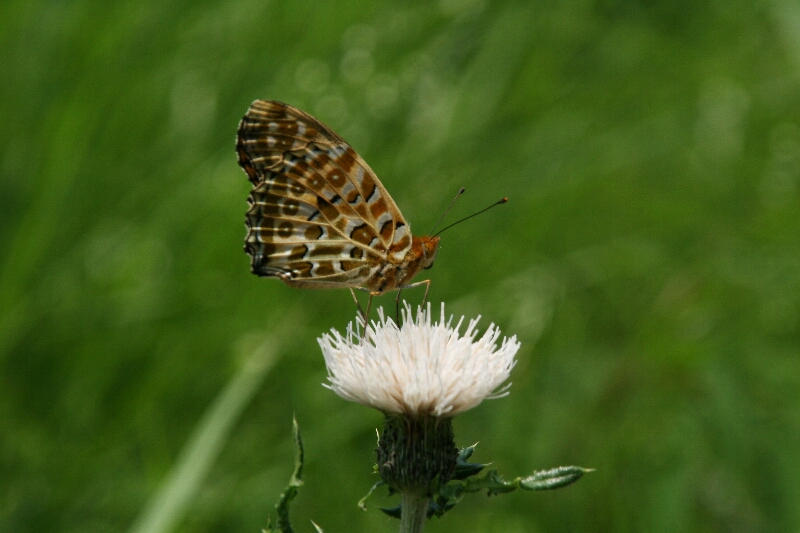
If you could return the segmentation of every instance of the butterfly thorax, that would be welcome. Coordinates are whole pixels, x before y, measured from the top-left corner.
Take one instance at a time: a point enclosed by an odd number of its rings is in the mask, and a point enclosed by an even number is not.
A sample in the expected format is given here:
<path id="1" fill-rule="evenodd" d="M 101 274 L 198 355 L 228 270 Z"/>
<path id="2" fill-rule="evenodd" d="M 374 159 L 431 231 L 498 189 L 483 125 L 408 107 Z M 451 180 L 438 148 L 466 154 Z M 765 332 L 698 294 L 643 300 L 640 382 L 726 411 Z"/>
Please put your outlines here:
<path id="1" fill-rule="evenodd" d="M 410 283 L 413 278 L 422 270 L 432 267 L 438 251 L 439 237 L 415 236 L 412 240 L 411 246 L 401 261 L 397 262 L 390 261 L 382 268 L 378 270 L 366 281 L 365 286 L 370 292 L 380 294 L 400 288 Z"/>

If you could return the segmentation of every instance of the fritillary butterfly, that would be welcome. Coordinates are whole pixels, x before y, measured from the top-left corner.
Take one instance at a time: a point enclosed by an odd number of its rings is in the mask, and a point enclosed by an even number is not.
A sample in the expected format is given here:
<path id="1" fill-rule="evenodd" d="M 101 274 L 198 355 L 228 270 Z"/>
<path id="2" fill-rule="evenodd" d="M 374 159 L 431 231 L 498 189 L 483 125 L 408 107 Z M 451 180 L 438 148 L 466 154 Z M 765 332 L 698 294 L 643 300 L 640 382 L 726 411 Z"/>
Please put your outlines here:
<path id="1" fill-rule="evenodd" d="M 290 105 L 275 101 L 255 100 L 239 124 L 237 140 L 238 161 L 253 184 L 246 219 L 247 232 L 244 249 L 251 256 L 251 271 L 258 276 L 278 278 L 289 286 L 305 288 L 356 288 L 370 292 L 370 304 L 372 296 L 426 284 L 425 301 L 431 281 L 410 282 L 420 271 L 431 267 L 436 257 L 440 237 L 412 236 L 409 226 L 393 200 L 369 166 L 343 139 L 314 117 Z"/>

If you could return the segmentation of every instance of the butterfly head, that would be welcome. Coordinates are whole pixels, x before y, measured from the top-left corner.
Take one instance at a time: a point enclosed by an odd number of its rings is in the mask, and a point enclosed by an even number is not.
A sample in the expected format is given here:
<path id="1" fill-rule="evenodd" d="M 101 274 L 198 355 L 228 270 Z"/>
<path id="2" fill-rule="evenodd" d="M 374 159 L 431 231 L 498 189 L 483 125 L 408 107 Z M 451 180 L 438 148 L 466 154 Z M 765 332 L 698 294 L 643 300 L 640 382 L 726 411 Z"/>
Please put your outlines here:
<path id="1" fill-rule="evenodd" d="M 441 238 L 437 236 L 432 237 L 422 237 L 421 240 L 422 264 L 422 268 L 427 270 L 427 269 L 431 268 L 438 252 L 438 245 Z"/>

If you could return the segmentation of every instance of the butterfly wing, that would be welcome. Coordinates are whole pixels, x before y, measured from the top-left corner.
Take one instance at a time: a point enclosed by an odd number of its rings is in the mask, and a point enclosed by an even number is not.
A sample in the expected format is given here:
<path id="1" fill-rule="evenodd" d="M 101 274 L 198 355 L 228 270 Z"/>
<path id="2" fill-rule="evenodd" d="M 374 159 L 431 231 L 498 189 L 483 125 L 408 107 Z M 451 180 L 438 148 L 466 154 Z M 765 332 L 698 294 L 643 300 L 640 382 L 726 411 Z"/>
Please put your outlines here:
<path id="1" fill-rule="evenodd" d="M 339 136 L 315 118 L 290 105 L 275 101 L 255 100 L 239 124 L 237 140 L 238 161 L 254 186 L 248 200 L 250 207 L 246 215 L 245 251 L 251 256 L 251 271 L 259 276 L 278 277 L 291 286 L 318 288 L 349 287 L 361 286 L 387 263 L 400 263 L 412 245 L 411 230 L 393 200 L 365 161 Z"/>

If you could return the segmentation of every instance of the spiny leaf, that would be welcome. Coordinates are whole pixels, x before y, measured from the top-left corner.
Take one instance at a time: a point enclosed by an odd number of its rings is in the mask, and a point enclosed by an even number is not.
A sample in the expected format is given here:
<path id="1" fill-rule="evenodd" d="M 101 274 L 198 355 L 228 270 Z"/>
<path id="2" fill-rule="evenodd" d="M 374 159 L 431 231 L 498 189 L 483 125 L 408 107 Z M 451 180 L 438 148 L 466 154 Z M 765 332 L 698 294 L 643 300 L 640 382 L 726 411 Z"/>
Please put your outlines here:
<path id="1" fill-rule="evenodd" d="M 469 463 L 467 461 L 474 451 L 475 445 L 464 448 L 459 452 L 455 469 L 452 479 L 457 480 L 464 480 L 481 472 L 489 464 L 475 463 Z"/>
<path id="2" fill-rule="evenodd" d="M 358 503 L 359 508 L 365 511 L 367 510 L 366 504 L 366 500 L 371 496 L 378 487 L 386 483 L 382 481 L 378 481 L 372 486 L 368 492 Z"/>
<path id="3" fill-rule="evenodd" d="M 293 533 L 289 517 L 289 505 L 296 496 L 299 488 L 303 484 L 302 477 L 301 479 L 304 460 L 304 454 L 302 441 L 298 425 L 296 419 L 293 419 L 293 436 L 295 444 L 295 467 L 287 488 L 282 492 L 276 505 L 277 517 L 277 524 L 273 525 L 270 519 L 264 533 Z"/>
<path id="4" fill-rule="evenodd" d="M 457 504 L 465 493 L 485 491 L 489 496 L 512 492 L 518 489 L 534 491 L 549 490 L 564 487 L 580 479 L 584 474 L 594 470 L 575 466 L 564 466 L 535 472 L 528 477 L 517 477 L 508 482 L 494 469 L 488 470 L 482 476 L 476 477 L 488 464 L 466 462 L 473 454 L 475 445 L 460 449 L 453 478 L 447 483 L 436 487 L 429 503 L 428 516 L 442 516 Z M 400 518 L 402 511 L 401 505 L 389 508 L 381 508 L 381 511 L 390 516 Z M 359 507 L 365 509 L 365 501 L 383 482 L 377 482 L 359 503 Z"/>
<path id="5" fill-rule="evenodd" d="M 585 473 L 593 471 L 593 469 L 586 469 L 575 466 L 567 466 L 565 467 L 559 467 L 544 471 L 539 471 L 528 477 L 523 479 L 519 483 L 521 488 L 528 490 L 547 490 L 564 487 L 580 479 Z"/>

